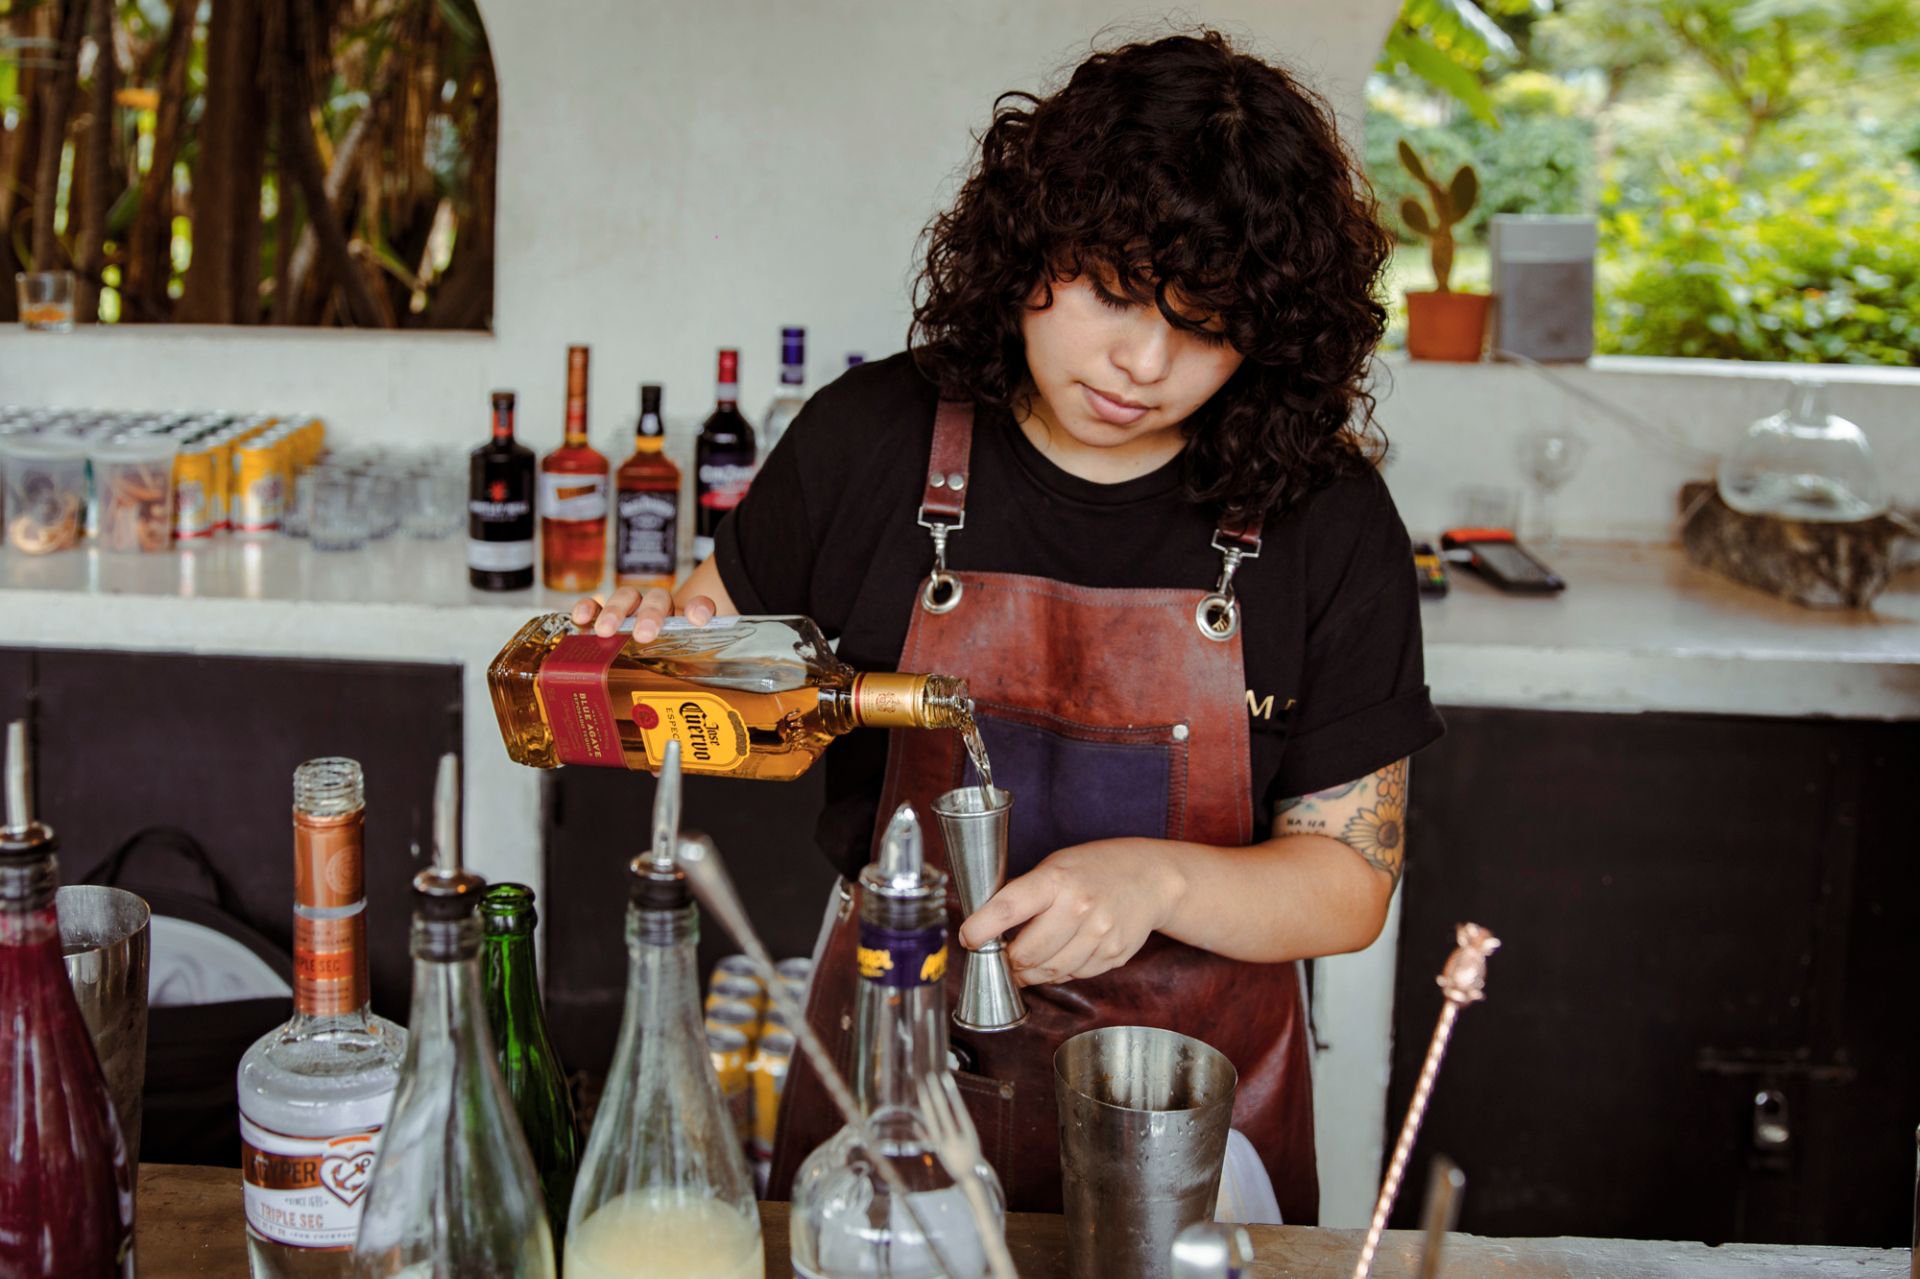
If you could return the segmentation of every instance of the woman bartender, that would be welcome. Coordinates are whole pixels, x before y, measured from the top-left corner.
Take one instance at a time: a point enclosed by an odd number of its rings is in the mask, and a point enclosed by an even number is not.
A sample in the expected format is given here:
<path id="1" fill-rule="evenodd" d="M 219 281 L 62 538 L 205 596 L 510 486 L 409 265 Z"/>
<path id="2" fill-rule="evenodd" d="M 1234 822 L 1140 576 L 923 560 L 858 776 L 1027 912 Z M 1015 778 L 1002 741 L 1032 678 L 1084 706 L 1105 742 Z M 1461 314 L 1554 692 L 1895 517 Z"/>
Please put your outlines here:
<path id="1" fill-rule="evenodd" d="M 1008 953 L 1031 1015 L 1013 1031 L 956 1037 L 964 1091 L 1014 1210 L 1059 1209 L 1053 1050 L 1072 1033 L 1114 1022 L 1166 1027 L 1218 1046 L 1240 1072 L 1234 1120 L 1264 1159 L 1287 1221 L 1312 1222 L 1318 1209 L 1300 959 L 1362 949 L 1379 934 L 1402 866 L 1409 756 L 1443 731 L 1423 682 L 1418 604 L 1407 536 L 1378 473 L 1365 376 L 1385 315 L 1372 293 L 1390 244 L 1323 101 L 1210 31 L 1096 53 L 1052 96 L 1003 95 L 958 200 L 928 228 L 908 353 L 857 368 L 813 397 L 718 535 L 716 552 L 678 589 L 577 604 L 574 619 L 607 635 L 628 615 L 645 640 L 669 612 L 804 614 L 817 620 L 855 668 L 948 672 L 970 681 L 997 781 L 1015 796 L 1009 881 L 960 931 L 964 943 L 1013 931 Z M 821 844 L 845 877 L 867 862 L 877 820 L 906 800 L 920 811 L 966 776 L 955 733 L 852 734 L 830 750 Z M 816 1082 L 795 1062 L 771 1187 L 781 1197 L 801 1157 L 839 1125 Z M 809 1020 L 849 1057 L 851 978 L 818 982 Z M 852 942 L 844 905 L 826 954 Z"/>

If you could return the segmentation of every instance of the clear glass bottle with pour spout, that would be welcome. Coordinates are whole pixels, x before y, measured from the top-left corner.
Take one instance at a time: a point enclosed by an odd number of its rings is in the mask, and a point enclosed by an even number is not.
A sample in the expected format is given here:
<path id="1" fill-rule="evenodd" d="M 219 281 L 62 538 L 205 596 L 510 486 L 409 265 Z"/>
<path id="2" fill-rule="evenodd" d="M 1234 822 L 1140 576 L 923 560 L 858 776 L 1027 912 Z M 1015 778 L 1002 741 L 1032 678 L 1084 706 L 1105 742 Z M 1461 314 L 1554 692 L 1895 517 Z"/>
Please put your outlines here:
<path id="1" fill-rule="evenodd" d="M 612 1066 L 579 1173 L 568 1220 L 567 1279 L 763 1279 L 764 1259 L 753 1183 L 708 1051 L 698 986 L 697 914 L 684 872 L 673 862 L 678 833 L 680 746 L 674 741 L 664 749 L 656 799 L 653 848 L 633 862 L 626 932 L 630 960 L 627 999 Z"/>
<path id="2" fill-rule="evenodd" d="M 894 1201 L 851 1125 L 843 1128 L 804 1160 L 794 1180 L 790 1235 L 792 1267 L 799 1279 L 927 1279 L 944 1274 L 966 1279 L 989 1274 L 987 1254 L 963 1189 L 950 1175 L 929 1140 L 918 1092 L 924 1079 L 949 1069 L 945 973 L 948 959 L 945 874 L 925 863 L 921 831 L 910 807 L 904 806 L 892 818 L 875 861 L 860 876 L 860 959 L 855 1092 L 880 1147 L 909 1188 L 913 1211 Z M 982 1183 L 995 1217 L 1004 1213 L 1004 1195 L 994 1171 L 983 1161 L 970 1172 Z M 915 1217 L 935 1239 L 932 1248 Z M 821 974 L 820 980 L 843 979 L 840 974 Z"/>
<path id="3" fill-rule="evenodd" d="M 413 995 L 407 1052 L 352 1255 L 354 1274 L 366 1276 L 431 1276 L 443 1279 L 558 1279 L 540 1180 L 498 1067 L 483 998 L 480 964 L 481 926 L 476 912 L 487 882 L 461 868 L 458 837 L 460 798 L 458 758 L 449 754 L 442 759 L 435 806 L 435 866 L 414 878 L 415 913 L 412 927 Z"/>

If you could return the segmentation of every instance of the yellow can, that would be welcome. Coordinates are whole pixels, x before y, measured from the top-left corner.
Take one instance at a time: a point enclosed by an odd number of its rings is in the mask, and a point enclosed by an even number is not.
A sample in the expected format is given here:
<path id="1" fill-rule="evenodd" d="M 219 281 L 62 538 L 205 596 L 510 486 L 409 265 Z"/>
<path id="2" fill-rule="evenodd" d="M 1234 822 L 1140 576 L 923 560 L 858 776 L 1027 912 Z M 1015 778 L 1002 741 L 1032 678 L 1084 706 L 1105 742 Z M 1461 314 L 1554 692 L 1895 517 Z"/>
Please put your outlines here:
<path id="1" fill-rule="evenodd" d="M 203 440 L 184 444 L 174 458 L 173 483 L 175 492 L 173 530 L 176 539 L 183 540 L 211 537 L 218 527 L 216 507 L 216 455 L 210 444 Z"/>
<path id="2" fill-rule="evenodd" d="M 284 513 L 287 490 L 288 453 L 285 439 L 263 434 L 240 442 L 234 454 L 234 483 L 232 493 L 232 526 L 239 533 L 265 533 L 277 531 Z"/>
<path id="3" fill-rule="evenodd" d="M 750 1046 L 758 1040 L 761 1014 L 758 1009 L 747 1003 L 731 1000 L 710 1001 L 706 1009 L 705 1022 L 708 1029 L 730 1029 L 739 1031 L 746 1036 Z"/>
<path id="4" fill-rule="evenodd" d="M 759 1043 L 749 1067 L 753 1093 L 751 1150 L 757 1160 L 770 1160 L 776 1135 L 779 1105 L 795 1048 L 795 1037 L 785 1029 L 769 1032 Z"/>
<path id="5" fill-rule="evenodd" d="M 713 1065 L 737 1135 L 744 1143 L 750 1119 L 752 1097 L 749 1081 L 750 1046 L 746 1036 L 736 1029 L 710 1027 L 707 1032 L 707 1040 Z"/>
<path id="6" fill-rule="evenodd" d="M 205 446 L 213 456 L 213 483 L 211 501 L 214 531 L 223 531 L 231 528 L 232 518 L 235 440 L 231 432 L 217 431 L 204 439 Z"/>
<path id="7" fill-rule="evenodd" d="M 756 978 L 729 974 L 715 976 L 711 984 L 708 999 L 709 1004 L 721 1000 L 736 1001 L 749 1004 L 759 1013 L 764 1013 L 769 1002 L 764 988 Z"/>
<path id="8" fill-rule="evenodd" d="M 711 975 L 711 982 L 717 982 L 723 978 L 741 978 L 753 982 L 757 985 L 763 985 L 758 968 L 746 954 L 733 954 L 724 957 L 717 962 Z"/>

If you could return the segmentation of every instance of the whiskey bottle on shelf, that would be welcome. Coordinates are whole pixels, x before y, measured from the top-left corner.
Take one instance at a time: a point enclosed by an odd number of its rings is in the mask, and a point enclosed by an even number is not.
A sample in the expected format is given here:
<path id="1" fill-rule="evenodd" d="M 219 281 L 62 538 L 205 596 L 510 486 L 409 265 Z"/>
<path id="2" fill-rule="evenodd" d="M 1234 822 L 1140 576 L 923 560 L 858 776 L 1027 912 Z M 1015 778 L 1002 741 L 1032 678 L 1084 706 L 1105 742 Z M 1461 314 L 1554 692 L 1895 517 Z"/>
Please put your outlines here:
<path id="1" fill-rule="evenodd" d="M 814 622 L 798 617 L 719 618 L 702 627 L 670 618 L 652 643 L 635 643 L 627 631 L 605 638 L 577 628 L 562 614 L 547 614 L 529 621 L 498 654 L 487 672 L 490 692 L 509 755 L 518 763 L 545 768 L 577 764 L 657 771 L 668 742 L 681 742 L 686 772 L 789 781 L 805 772 L 834 738 L 858 727 L 969 729 L 973 710 L 964 680 L 937 674 L 859 673 L 836 657 Z"/>
<path id="2" fill-rule="evenodd" d="M 730 348 L 719 351 L 715 410 L 706 420 L 696 443 L 695 534 L 693 555 L 696 563 L 712 556 L 716 531 L 726 515 L 744 498 L 754 475 L 757 457 L 755 432 L 738 408 L 738 351 Z"/>
<path id="3" fill-rule="evenodd" d="M 925 862 L 922 833 L 911 808 L 903 805 L 891 820 L 876 858 L 859 876 L 859 974 L 821 973 L 819 980 L 858 980 L 854 1091 L 880 1149 L 870 1154 L 849 1125 L 806 1157 L 794 1178 L 790 1221 L 791 1264 L 798 1279 L 858 1279 L 879 1274 L 909 1279 L 974 1279 L 988 1275 L 987 1254 L 968 1203 L 969 1190 L 951 1176 L 926 1136 L 931 1128 L 920 1107 L 922 1082 L 949 1088 L 947 1013 L 944 979 L 948 956 L 945 874 Z M 992 1168 L 983 1162 L 961 1174 L 973 1178 L 996 1219 L 1004 1212 L 1004 1195 Z M 899 1202 L 870 1163 L 875 1156 L 888 1159 L 907 1187 L 909 1204 Z"/>
<path id="4" fill-rule="evenodd" d="M 55 832 L 34 819 L 25 721 L 14 721 L 7 730 L 4 825 L 0 825 L 0 1275 L 84 1276 L 88 1279 L 131 1279 L 133 1272 L 133 1171 L 96 1050 L 67 974 L 55 904 L 58 876 Z"/>
<path id="5" fill-rule="evenodd" d="M 569 348 L 564 442 L 541 460 L 540 505 L 544 585 L 550 589 L 588 593 L 599 589 L 605 572 L 610 464 L 587 440 L 588 347 L 578 345 Z"/>
<path id="6" fill-rule="evenodd" d="M 656 587 L 672 589 L 677 571 L 681 470 L 664 455 L 665 433 L 661 412 L 662 387 L 653 383 L 641 386 L 641 409 L 635 432 L 634 452 L 621 466 L 616 477 L 615 584 L 646 589 Z"/>
<path id="7" fill-rule="evenodd" d="M 364 1216 L 351 1253 L 351 1273 L 357 1276 L 459 1276 L 464 1279 L 558 1279 L 547 1214 L 536 1169 L 497 1064 L 483 997 L 480 966 L 481 926 L 475 912 L 487 883 L 462 868 L 458 836 L 461 795 L 457 756 L 442 757 L 434 807 L 434 865 L 413 878 L 415 907 L 409 948 L 414 959 L 410 1038 L 380 1158 L 365 1196 Z"/>
<path id="8" fill-rule="evenodd" d="M 321 758 L 301 764 L 294 773 L 294 1009 L 291 1021 L 263 1037 L 244 1055 L 237 1073 L 248 1252 L 254 1278 L 351 1274 L 346 1250 L 354 1241 L 406 1050 L 407 1031 L 370 1012 L 363 861 L 364 783 L 361 766 L 348 758 Z"/>
<path id="9" fill-rule="evenodd" d="M 489 442 L 473 451 L 470 458 L 468 566 L 470 584 L 482 590 L 502 591 L 531 588 L 534 576 L 534 538 L 535 458 L 532 450 L 514 440 L 515 393 L 495 390 L 492 395 L 492 433 Z"/>
<path id="10" fill-rule="evenodd" d="M 805 329 L 801 327 L 788 327 L 782 330 L 781 370 L 778 389 L 762 421 L 760 441 L 764 453 L 771 453 L 806 402 L 805 377 Z"/>

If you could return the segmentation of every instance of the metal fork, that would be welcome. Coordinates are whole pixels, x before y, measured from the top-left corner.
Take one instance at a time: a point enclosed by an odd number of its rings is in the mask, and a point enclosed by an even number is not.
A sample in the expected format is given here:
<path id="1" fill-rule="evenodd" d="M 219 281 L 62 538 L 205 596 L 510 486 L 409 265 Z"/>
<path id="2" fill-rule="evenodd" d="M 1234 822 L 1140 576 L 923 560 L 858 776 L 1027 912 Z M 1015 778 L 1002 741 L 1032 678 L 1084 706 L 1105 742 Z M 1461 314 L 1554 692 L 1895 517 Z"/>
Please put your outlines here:
<path id="1" fill-rule="evenodd" d="M 938 1070 L 920 1079 L 918 1096 L 928 1135 L 940 1159 L 965 1195 L 987 1258 L 991 1279 L 1018 1279 L 1001 1224 L 996 1221 L 985 1189 L 974 1172 L 984 1159 L 978 1135 L 952 1077 L 946 1070 Z"/>

